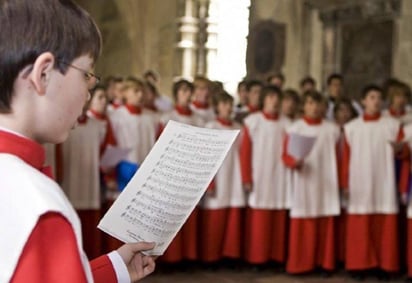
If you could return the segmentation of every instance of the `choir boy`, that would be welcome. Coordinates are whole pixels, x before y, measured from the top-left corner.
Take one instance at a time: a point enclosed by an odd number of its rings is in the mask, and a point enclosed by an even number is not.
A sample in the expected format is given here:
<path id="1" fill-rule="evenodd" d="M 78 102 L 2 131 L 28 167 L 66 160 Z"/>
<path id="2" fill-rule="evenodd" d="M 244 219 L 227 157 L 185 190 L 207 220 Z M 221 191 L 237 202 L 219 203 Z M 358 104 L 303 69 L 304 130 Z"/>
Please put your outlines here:
<path id="1" fill-rule="evenodd" d="M 125 99 L 125 104 L 111 113 L 110 117 L 117 142 L 119 147 L 131 149 L 127 161 L 138 164 L 141 164 L 151 149 L 155 142 L 159 127 L 159 123 L 158 119 L 143 109 L 142 101 L 144 93 L 144 85 L 140 80 L 133 78 L 128 78 L 124 83 L 122 91 Z"/>
<path id="2" fill-rule="evenodd" d="M 398 212 L 397 185 L 395 173 L 395 156 L 402 158 L 407 155 L 405 147 L 398 143 L 403 137 L 403 132 L 399 121 L 391 117 L 381 115 L 382 99 L 382 91 L 378 86 L 370 85 L 365 87 L 362 93 L 362 103 L 364 107 L 364 115 L 346 124 L 344 128 L 345 140 L 343 151 L 342 186 L 346 192 L 348 200 L 347 213 L 346 251 L 345 264 L 347 270 L 360 274 L 370 269 L 380 269 L 384 275 L 399 271 L 398 218 Z M 399 184 L 400 188 L 407 186 L 407 180 L 409 173 L 407 162 L 403 162 Z"/>
<path id="3" fill-rule="evenodd" d="M 0 259 L 1 265 L 0 282 L 32 282 L 36 283 L 67 282 L 136 282 L 155 270 L 153 259 L 143 255 L 140 251 L 153 248 L 154 244 L 143 243 L 125 244 L 116 251 L 95 260 L 90 264 L 82 248 L 81 224 L 75 210 L 57 183 L 51 178 L 49 168 L 44 167 L 45 154 L 41 143 L 62 143 L 68 136 L 82 110 L 91 90 L 97 83 L 98 79 L 93 73 L 93 66 L 100 53 L 101 45 L 100 33 L 90 16 L 72 1 L 44 0 L 1 0 L 0 5 L 0 59 L 0 188 L 0 226 L 5 227 L 0 238 Z M 81 156 L 76 156 L 77 165 L 82 164 Z M 98 144 L 93 154 L 99 151 Z"/>
<path id="4" fill-rule="evenodd" d="M 338 169 L 340 173 L 341 171 L 342 161 L 343 157 L 344 135 L 344 126 L 353 119 L 357 117 L 357 113 L 353 106 L 351 101 L 346 98 L 340 98 L 336 103 L 334 109 L 334 120 L 337 125 L 340 129 L 340 135 L 337 149 Z M 338 218 L 337 229 L 337 258 L 340 263 L 344 263 L 345 254 L 346 224 L 346 207 L 347 205 L 346 200 L 343 196 L 344 193 L 341 189 L 341 213 Z"/>
<path id="5" fill-rule="evenodd" d="M 299 111 L 300 99 L 299 95 L 295 90 L 291 89 L 286 89 L 283 93 L 283 98 L 282 98 L 280 111 L 282 116 L 286 119 L 292 122 L 297 118 L 298 118 L 300 114 Z"/>
<path id="6" fill-rule="evenodd" d="M 283 159 L 286 165 L 294 170 L 292 178 L 293 183 L 290 213 L 289 253 L 286 268 L 287 272 L 293 274 L 310 272 L 320 267 L 324 272 L 334 271 L 335 266 L 335 228 L 336 216 L 340 214 L 338 174 L 336 154 L 336 146 L 339 139 L 339 128 L 334 124 L 323 119 L 321 111 L 323 96 L 317 92 L 306 92 L 303 97 L 303 117 L 294 123 L 287 131 L 288 135 L 284 144 Z M 316 138 L 310 153 L 302 160 L 289 155 L 289 140 L 291 135 L 298 135 Z"/>
<path id="7" fill-rule="evenodd" d="M 389 105 L 388 109 L 383 111 L 383 116 L 390 116 L 399 120 L 400 120 L 403 125 L 408 124 L 412 122 L 412 113 L 408 108 L 411 97 L 410 96 L 410 90 L 409 86 L 402 82 L 398 81 L 393 81 L 388 89 L 386 95 L 389 101 Z"/>
<path id="8" fill-rule="evenodd" d="M 290 123 L 279 115 L 279 107 L 281 99 L 281 90 L 274 86 L 268 86 L 263 89 L 260 99 L 261 111 L 249 115 L 244 121 L 244 131 L 241 143 L 241 152 L 242 180 L 244 188 L 249 194 L 245 228 L 245 257 L 246 261 L 255 265 L 260 265 L 272 260 L 283 264 L 286 259 L 288 213 L 290 202 L 290 192 L 287 188 L 286 168 L 282 162 L 282 146 L 285 135 L 286 128 Z"/>
<path id="9" fill-rule="evenodd" d="M 201 229 L 200 234 L 202 238 L 201 245 L 201 260 L 205 262 L 215 262 L 224 257 L 229 257 L 233 259 L 240 259 L 241 254 L 242 224 L 242 209 L 245 205 L 245 196 L 242 186 L 240 170 L 239 145 L 237 140 L 230 150 L 222 165 L 208 189 L 202 201 L 201 220 Z M 225 92 L 215 95 L 213 103 L 217 115 L 217 119 L 206 124 L 207 128 L 227 130 L 234 129 L 240 129 L 241 125 L 232 121 L 231 116 L 233 108 L 233 97 Z"/>
<path id="10" fill-rule="evenodd" d="M 108 110 L 109 112 L 114 110 L 118 108 L 123 105 L 124 101 L 123 100 L 122 90 L 123 84 L 123 78 L 119 77 L 114 77 L 112 76 L 106 79 L 106 88 L 109 101 Z"/>
<path id="11" fill-rule="evenodd" d="M 162 257 L 162 261 L 169 263 L 177 263 L 185 259 L 191 261 L 198 260 L 198 210 L 196 207 L 191 215 L 178 233 L 165 253 Z M 192 83 L 186 80 L 182 79 L 174 83 L 173 88 L 173 97 L 175 101 L 175 109 L 172 111 L 163 115 L 161 119 L 161 129 L 164 128 L 169 120 L 173 120 L 182 123 L 188 124 L 194 126 L 203 126 L 203 120 L 195 114 L 193 112 L 190 108 L 191 99 L 193 94 L 194 87 Z"/>
<path id="12" fill-rule="evenodd" d="M 206 78 L 201 76 L 197 76 L 194 80 L 193 85 L 194 85 L 193 100 L 190 106 L 191 110 L 198 116 L 202 118 L 204 124 L 211 121 L 215 119 L 215 113 L 213 108 L 210 104 L 211 98 L 211 87 L 212 83 Z"/>

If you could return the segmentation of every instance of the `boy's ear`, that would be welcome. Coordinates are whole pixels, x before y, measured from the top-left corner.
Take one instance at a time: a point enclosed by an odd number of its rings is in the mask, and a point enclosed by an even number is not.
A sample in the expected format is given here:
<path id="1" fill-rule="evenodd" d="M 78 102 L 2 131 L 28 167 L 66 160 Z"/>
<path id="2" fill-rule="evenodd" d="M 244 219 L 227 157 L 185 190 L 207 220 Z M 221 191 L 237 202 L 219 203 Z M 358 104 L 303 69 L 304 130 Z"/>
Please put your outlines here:
<path id="1" fill-rule="evenodd" d="M 52 71 L 54 69 L 55 59 L 54 55 L 49 52 L 45 52 L 38 56 L 35 62 L 34 62 L 32 70 L 29 76 L 29 80 L 30 80 L 34 88 L 39 95 L 45 95 L 47 87 L 49 83 Z"/>

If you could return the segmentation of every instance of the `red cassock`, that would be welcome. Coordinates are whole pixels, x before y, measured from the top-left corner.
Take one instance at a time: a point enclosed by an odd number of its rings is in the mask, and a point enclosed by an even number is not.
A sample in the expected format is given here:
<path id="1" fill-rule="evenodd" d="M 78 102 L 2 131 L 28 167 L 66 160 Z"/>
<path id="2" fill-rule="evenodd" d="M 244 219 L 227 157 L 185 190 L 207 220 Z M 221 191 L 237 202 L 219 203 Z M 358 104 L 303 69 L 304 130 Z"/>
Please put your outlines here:
<path id="1" fill-rule="evenodd" d="M 365 114 L 364 116 L 356 119 L 345 125 L 345 140 L 342 171 L 343 187 L 348 189 L 349 193 L 346 239 L 346 270 L 364 270 L 374 268 L 379 268 L 388 272 L 395 272 L 399 270 L 398 200 L 396 187 L 395 164 L 395 152 L 389 141 L 398 141 L 403 139 L 403 132 L 399 121 L 390 117 L 382 117 L 378 115 L 370 116 Z M 409 169 L 406 162 L 402 162 L 400 178 L 398 186 L 402 188 L 406 186 L 409 173 Z M 403 160 L 407 161 L 408 149 L 404 147 L 397 157 Z"/>
<path id="2" fill-rule="evenodd" d="M 2 216 L 0 223 L 9 227 L 8 231 L 2 233 L 2 241 L 0 241 L 0 258 L 3 263 L 0 281 L 5 282 L 90 282 L 93 274 L 95 282 L 117 282 L 115 270 L 108 256 L 101 257 L 91 262 L 91 268 L 82 250 L 81 243 L 80 223 L 77 218 L 75 212 L 56 183 L 46 176 L 52 172 L 42 167 L 45 159 L 44 149 L 37 143 L 7 131 L 0 131 L 0 162 L 1 172 L 6 174 L 0 179 L 0 186 L 4 189 L 0 192 L 2 204 L 0 210 Z"/>
<path id="3" fill-rule="evenodd" d="M 327 270 L 335 269 L 336 253 L 335 241 L 336 217 L 340 214 L 339 193 L 339 177 L 337 165 L 336 148 L 339 138 L 339 128 L 329 121 L 305 118 L 297 121 L 287 130 L 288 136 L 284 141 L 283 159 L 285 164 L 291 168 L 297 168 L 297 160 L 288 154 L 289 135 L 296 134 L 317 138 L 310 152 L 303 161 L 303 166 L 292 173 L 292 198 L 291 202 L 288 258 L 286 269 L 288 273 L 303 273 L 312 271 L 317 267 Z"/>
<path id="4" fill-rule="evenodd" d="M 286 132 L 286 127 L 290 124 L 288 120 L 273 114 L 257 112 L 249 115 L 244 121 L 244 130 L 241 143 L 241 154 L 242 180 L 243 184 L 252 184 L 252 190 L 248 198 L 248 208 L 246 212 L 245 233 L 245 259 L 250 263 L 261 264 L 271 260 L 281 263 L 286 261 L 287 232 L 288 222 L 288 210 L 290 206 L 290 194 L 288 179 L 288 170 L 282 162 L 282 145 Z"/>

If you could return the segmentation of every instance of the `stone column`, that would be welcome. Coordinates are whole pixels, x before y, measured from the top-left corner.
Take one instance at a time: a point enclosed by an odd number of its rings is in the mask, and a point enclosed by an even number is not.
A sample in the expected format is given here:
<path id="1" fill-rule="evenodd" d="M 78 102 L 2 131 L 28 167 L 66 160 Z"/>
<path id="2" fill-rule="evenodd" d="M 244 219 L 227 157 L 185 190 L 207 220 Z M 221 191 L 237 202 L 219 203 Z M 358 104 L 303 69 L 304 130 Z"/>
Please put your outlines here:
<path id="1" fill-rule="evenodd" d="M 197 46 L 196 41 L 198 30 L 198 19 L 194 15 L 195 9 L 195 5 L 194 0 L 185 0 L 184 11 L 184 15 L 178 19 L 179 40 L 177 44 L 178 54 L 178 59 L 181 63 L 180 69 L 181 71 L 181 76 L 185 78 L 192 78 L 195 73 L 196 59 L 196 50 Z"/>
<path id="2" fill-rule="evenodd" d="M 218 65 L 216 61 L 217 60 L 218 40 L 218 26 L 219 8 L 218 4 L 219 0 L 209 0 L 209 9 L 207 21 L 207 41 L 205 42 L 206 58 L 206 70 L 205 74 L 208 78 L 215 79 L 217 72 L 215 69 Z"/>
<path id="3" fill-rule="evenodd" d="M 403 0 L 401 8 L 401 14 L 399 18 L 395 21 L 395 33 L 394 46 L 393 61 L 392 72 L 394 76 L 412 85 L 412 57 L 411 53 L 412 49 L 412 1 L 408 0 Z"/>

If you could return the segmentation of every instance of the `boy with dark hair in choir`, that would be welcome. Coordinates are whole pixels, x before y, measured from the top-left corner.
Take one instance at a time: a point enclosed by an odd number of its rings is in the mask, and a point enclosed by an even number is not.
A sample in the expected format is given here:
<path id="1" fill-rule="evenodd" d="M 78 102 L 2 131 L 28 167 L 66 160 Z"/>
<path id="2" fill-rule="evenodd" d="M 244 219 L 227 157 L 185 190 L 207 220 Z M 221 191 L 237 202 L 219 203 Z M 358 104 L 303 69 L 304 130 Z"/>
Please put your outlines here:
<path id="1" fill-rule="evenodd" d="M 62 187 L 68 198 L 76 210 L 82 223 L 83 245 L 86 254 L 90 257 L 96 257 L 102 251 L 102 245 L 101 232 L 96 228 L 101 217 L 102 205 L 102 197 L 101 193 L 99 164 L 101 151 L 102 137 L 102 127 L 101 122 L 94 118 L 90 119 L 86 114 L 87 105 L 83 115 L 79 118 L 77 127 L 71 131 L 70 135 L 62 145 L 63 160 Z"/>
<path id="2" fill-rule="evenodd" d="M 262 82 L 261 82 L 257 80 L 251 80 L 246 83 L 247 97 L 248 104 L 247 106 L 248 110 L 248 114 L 250 114 L 259 111 L 259 104 L 263 86 Z"/>
<path id="3" fill-rule="evenodd" d="M 338 144 L 337 149 L 338 171 L 342 172 L 343 147 L 344 145 L 344 125 L 351 121 L 353 119 L 357 117 L 357 113 L 353 106 L 351 101 L 346 98 L 341 98 L 335 103 L 334 112 L 334 119 L 335 123 L 339 126 L 340 130 L 340 135 Z M 346 211 L 347 205 L 346 200 L 343 196 L 343 191 L 341 191 L 341 213 L 338 218 L 337 229 L 337 258 L 340 263 L 344 263 L 345 255 L 346 224 Z"/>
<path id="4" fill-rule="evenodd" d="M 404 136 L 400 121 L 390 117 L 381 115 L 382 101 L 382 89 L 375 85 L 368 85 L 362 91 L 362 103 L 364 107 L 364 115 L 350 122 L 344 126 L 345 141 L 343 153 L 342 186 L 346 192 L 348 198 L 345 267 L 356 275 L 363 277 L 365 272 L 372 269 L 379 269 L 385 279 L 390 273 L 399 272 L 398 214 L 399 209 L 397 194 L 397 185 L 402 191 L 407 185 L 407 180 L 409 173 L 407 147 L 400 143 Z M 395 157 L 403 160 L 399 183 L 397 184 L 395 171 Z"/>
<path id="5" fill-rule="evenodd" d="M 124 104 L 122 92 L 123 82 L 123 78 L 121 77 L 110 76 L 106 79 L 105 84 L 109 102 L 108 109 L 109 113 L 110 112 L 118 108 Z"/>
<path id="6" fill-rule="evenodd" d="M 211 98 L 212 100 L 211 93 L 212 95 L 211 88 L 213 83 L 214 86 L 217 82 L 211 82 L 206 78 L 202 76 L 196 76 L 193 83 L 194 88 L 193 93 L 193 100 L 191 104 L 190 103 L 190 108 L 197 116 L 202 118 L 204 124 L 215 119 L 215 114 L 213 108 L 210 104 Z"/>
<path id="7" fill-rule="evenodd" d="M 201 230 L 200 234 L 202 238 L 200 255 L 203 262 L 216 262 L 224 257 L 235 259 L 241 259 L 242 219 L 242 214 L 245 203 L 245 195 L 242 186 L 241 175 L 240 170 L 239 145 L 238 139 L 230 150 L 222 165 L 208 189 L 201 203 Z M 234 100 L 232 96 L 225 92 L 214 95 L 213 104 L 217 116 L 216 120 L 206 124 L 207 128 L 227 130 L 234 129 L 241 129 L 241 125 L 235 122 L 231 118 Z"/>
<path id="8" fill-rule="evenodd" d="M 292 192 L 290 214 L 289 248 L 286 272 L 294 274 L 310 272 L 319 267 L 326 272 L 334 271 L 335 267 L 335 228 L 336 216 L 340 214 L 338 174 L 336 154 L 336 148 L 339 138 L 339 128 L 334 124 L 323 119 L 321 107 L 323 96 L 317 92 L 306 92 L 303 97 L 303 117 L 295 122 L 287 130 L 287 136 L 284 143 L 283 160 L 287 167 L 294 169 L 292 180 Z M 311 137 L 316 139 L 312 148 L 304 160 L 300 160 L 290 155 L 288 148 L 290 135 L 297 135 Z"/>
<path id="9" fill-rule="evenodd" d="M 283 93 L 283 95 L 281 103 L 280 112 L 282 116 L 292 122 L 298 117 L 299 117 L 299 111 L 300 99 L 299 95 L 295 90 L 291 89 L 286 89 Z"/>
<path id="10" fill-rule="evenodd" d="M 303 78 L 300 82 L 300 92 L 302 95 L 307 92 L 310 91 L 316 91 L 316 81 L 311 77 L 310 76 Z"/>
<path id="11" fill-rule="evenodd" d="M 271 260 L 275 261 L 281 264 L 286 261 L 288 211 L 290 204 L 290 192 L 287 188 L 286 168 L 282 162 L 282 146 L 287 127 L 290 123 L 279 115 L 279 106 L 282 95 L 281 90 L 273 85 L 263 88 L 259 101 L 261 111 L 249 115 L 244 121 L 244 129 L 241 142 L 241 152 L 242 180 L 244 188 L 249 194 L 246 220 L 245 245 L 245 258 L 247 262 L 258 265 L 264 264 Z"/>
<path id="12" fill-rule="evenodd" d="M 112 123 L 114 133 L 119 147 L 132 149 L 131 150 L 126 161 L 133 163 L 141 164 L 150 151 L 156 140 L 157 134 L 159 127 L 159 123 L 158 119 L 143 109 L 142 101 L 144 94 L 144 86 L 143 82 L 135 78 L 131 77 L 124 81 L 122 90 L 125 100 L 125 104 L 112 112 L 110 116 Z"/>
<path id="13" fill-rule="evenodd" d="M 191 261 L 198 260 L 198 208 L 195 208 L 180 231 L 177 234 L 163 256 L 161 258 L 162 261 L 168 263 L 178 263 L 185 259 Z M 175 109 L 168 113 L 163 114 L 161 118 L 161 123 L 160 132 L 163 130 L 169 120 L 173 120 L 182 123 L 194 126 L 202 126 L 203 122 L 201 118 L 196 115 L 190 108 L 191 99 L 193 94 L 194 87 L 192 83 L 184 79 L 181 79 L 173 84 L 173 96 L 175 103 Z"/>
<path id="14" fill-rule="evenodd" d="M 266 81 L 268 85 L 274 86 L 280 88 L 278 89 L 282 90 L 285 82 L 285 76 L 281 73 L 277 73 L 269 75 Z"/>

